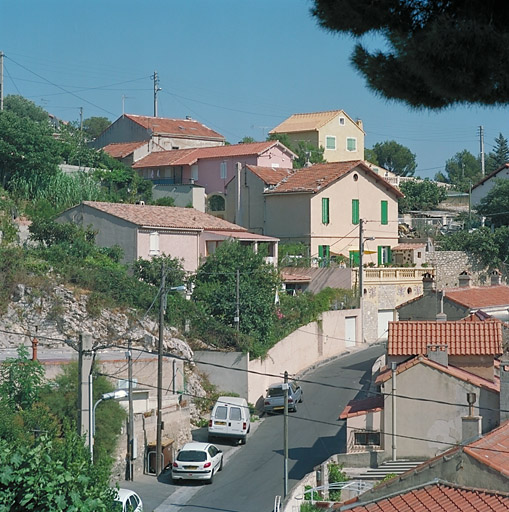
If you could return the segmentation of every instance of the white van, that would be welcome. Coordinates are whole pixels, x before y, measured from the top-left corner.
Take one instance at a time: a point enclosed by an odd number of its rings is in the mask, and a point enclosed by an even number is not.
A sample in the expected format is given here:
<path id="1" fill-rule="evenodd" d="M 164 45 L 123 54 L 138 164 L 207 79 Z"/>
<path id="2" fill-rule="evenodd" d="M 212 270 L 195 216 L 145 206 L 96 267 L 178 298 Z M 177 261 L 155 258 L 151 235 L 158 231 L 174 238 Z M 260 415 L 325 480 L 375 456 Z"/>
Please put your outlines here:
<path id="1" fill-rule="evenodd" d="M 250 411 L 246 399 L 238 397 L 221 396 L 219 397 L 212 410 L 208 428 L 208 439 L 210 443 L 215 438 L 227 438 L 237 440 L 241 444 L 245 444 L 247 436 L 250 430 Z"/>

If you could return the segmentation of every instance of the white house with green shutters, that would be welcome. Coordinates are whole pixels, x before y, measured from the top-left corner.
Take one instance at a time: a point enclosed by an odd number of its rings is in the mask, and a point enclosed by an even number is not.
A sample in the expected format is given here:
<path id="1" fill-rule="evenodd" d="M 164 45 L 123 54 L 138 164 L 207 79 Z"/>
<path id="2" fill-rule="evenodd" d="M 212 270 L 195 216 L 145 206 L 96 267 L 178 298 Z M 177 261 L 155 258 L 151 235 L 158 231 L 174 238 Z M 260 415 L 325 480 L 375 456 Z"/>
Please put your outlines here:
<path id="1" fill-rule="evenodd" d="M 392 262 L 391 248 L 398 244 L 398 199 L 404 195 L 367 166 L 362 160 L 319 164 L 300 169 L 285 169 L 244 165 L 227 186 L 226 219 L 252 231 L 279 238 L 280 244 L 301 242 L 308 246 L 310 256 L 317 265 L 325 265 L 334 256 L 340 255 L 349 260 L 355 266 L 359 261 L 359 231 L 362 218 L 364 245 L 363 263 L 382 265 Z"/>

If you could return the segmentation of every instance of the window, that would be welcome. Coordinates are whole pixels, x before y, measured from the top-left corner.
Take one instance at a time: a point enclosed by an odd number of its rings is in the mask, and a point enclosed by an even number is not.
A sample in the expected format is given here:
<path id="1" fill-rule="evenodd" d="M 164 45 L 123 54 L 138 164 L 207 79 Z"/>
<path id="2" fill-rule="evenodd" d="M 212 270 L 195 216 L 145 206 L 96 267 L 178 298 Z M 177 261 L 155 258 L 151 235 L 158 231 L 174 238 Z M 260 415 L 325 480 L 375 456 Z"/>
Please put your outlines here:
<path id="1" fill-rule="evenodd" d="M 195 181 L 199 180 L 198 179 L 198 166 L 199 165 L 195 164 L 191 166 L 191 179 Z"/>
<path id="2" fill-rule="evenodd" d="M 319 245 L 318 248 L 318 253 L 320 260 L 320 265 L 321 267 L 328 266 L 330 257 L 330 249 L 329 245 Z"/>
<path id="3" fill-rule="evenodd" d="M 336 137 L 334 136 L 326 136 L 326 149 L 331 150 L 335 150 L 336 148 Z"/>
<path id="4" fill-rule="evenodd" d="M 219 406 L 216 408 L 215 417 L 216 419 L 221 420 L 226 420 L 227 418 L 227 407 L 225 406 Z"/>
<path id="5" fill-rule="evenodd" d="M 208 200 L 208 202 L 209 210 L 214 212 L 223 211 L 225 210 L 225 198 L 219 195 L 212 195 Z"/>
<path id="6" fill-rule="evenodd" d="M 346 121 L 345 118 L 346 117 L 339 117 L 339 124 L 340 126 L 344 126 Z"/>
<path id="7" fill-rule="evenodd" d="M 149 236 L 149 255 L 158 255 L 159 253 L 159 233 L 157 232 L 151 232 Z"/>
<path id="8" fill-rule="evenodd" d="M 380 432 L 354 432 L 355 445 L 372 446 L 380 446 Z"/>
<path id="9" fill-rule="evenodd" d="M 329 222 L 329 198 L 322 198 L 322 223 L 324 224 L 328 224 Z"/>
<path id="10" fill-rule="evenodd" d="M 349 251 L 350 266 L 352 267 L 356 267 L 360 265 L 359 251 Z"/>
<path id="11" fill-rule="evenodd" d="M 388 223 L 388 201 L 384 200 L 382 200 L 381 203 L 381 224 L 383 225 L 387 225 Z"/>
<path id="12" fill-rule="evenodd" d="M 356 138 L 347 138 L 346 141 L 346 147 L 347 151 L 357 151 L 357 142 Z"/>
<path id="13" fill-rule="evenodd" d="M 241 413 L 241 409 L 238 407 L 230 407 L 230 417 L 229 419 L 233 421 L 241 421 L 242 419 Z"/>
<path id="14" fill-rule="evenodd" d="M 222 179 L 226 179 L 227 177 L 227 163 L 226 161 L 222 161 L 220 165 L 220 178 Z"/>
<path id="15" fill-rule="evenodd" d="M 392 255 L 390 246 L 378 246 L 378 265 L 382 265 L 391 263 L 392 259 Z"/>
<path id="16" fill-rule="evenodd" d="M 359 224 L 359 218 L 360 220 L 359 213 L 359 200 L 357 199 L 352 199 L 352 224 Z"/>

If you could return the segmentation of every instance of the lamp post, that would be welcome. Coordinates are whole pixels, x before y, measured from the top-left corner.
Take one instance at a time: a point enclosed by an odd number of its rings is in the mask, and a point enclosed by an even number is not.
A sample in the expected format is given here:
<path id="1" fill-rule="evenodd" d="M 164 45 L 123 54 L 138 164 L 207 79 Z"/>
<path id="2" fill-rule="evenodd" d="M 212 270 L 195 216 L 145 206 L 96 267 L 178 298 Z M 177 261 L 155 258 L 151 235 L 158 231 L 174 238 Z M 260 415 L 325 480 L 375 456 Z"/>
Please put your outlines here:
<path id="1" fill-rule="evenodd" d="M 370 237 L 364 238 L 363 233 L 363 219 L 359 219 L 359 280 L 359 306 L 361 318 L 361 343 L 364 343 L 364 329 L 363 325 L 364 321 L 363 294 L 363 265 L 364 243 L 367 241 L 371 241 L 376 239 L 374 237 Z"/>
<path id="2" fill-rule="evenodd" d="M 96 401 L 93 408 L 92 415 L 92 426 L 90 434 L 90 438 L 89 442 L 90 450 L 91 462 L 93 462 L 93 450 L 95 431 L 95 425 L 96 409 L 99 404 L 104 401 L 111 400 L 116 400 L 128 397 L 128 391 L 121 389 L 112 392 L 104 393 L 100 399 Z"/>

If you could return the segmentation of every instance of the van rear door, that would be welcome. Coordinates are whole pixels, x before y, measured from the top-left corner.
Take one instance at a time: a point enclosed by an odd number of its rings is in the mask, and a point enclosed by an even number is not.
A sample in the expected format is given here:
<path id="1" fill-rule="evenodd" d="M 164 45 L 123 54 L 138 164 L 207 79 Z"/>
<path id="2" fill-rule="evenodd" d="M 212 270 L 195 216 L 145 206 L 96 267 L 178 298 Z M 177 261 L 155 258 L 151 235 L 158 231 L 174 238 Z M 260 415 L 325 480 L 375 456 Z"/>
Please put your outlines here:
<path id="1" fill-rule="evenodd" d="M 227 433 L 229 430 L 228 425 L 229 421 L 228 414 L 228 405 L 218 403 L 214 412 L 212 416 L 212 423 L 211 427 L 213 432 L 222 433 Z"/>
<path id="2" fill-rule="evenodd" d="M 246 421 L 241 407 L 233 405 L 229 405 L 229 429 L 232 434 L 239 434 L 241 435 L 246 433 L 246 429 L 244 428 L 246 425 Z"/>

